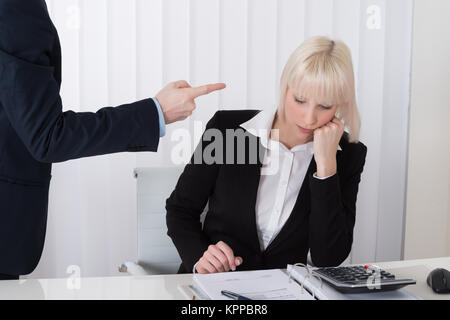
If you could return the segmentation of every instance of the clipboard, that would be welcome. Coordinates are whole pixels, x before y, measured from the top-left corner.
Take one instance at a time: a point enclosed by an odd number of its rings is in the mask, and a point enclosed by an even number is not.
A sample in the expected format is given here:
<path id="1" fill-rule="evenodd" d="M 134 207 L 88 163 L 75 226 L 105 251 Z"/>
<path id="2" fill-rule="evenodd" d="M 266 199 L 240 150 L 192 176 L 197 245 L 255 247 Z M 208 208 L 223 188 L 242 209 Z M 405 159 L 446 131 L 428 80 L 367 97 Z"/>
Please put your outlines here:
<path id="1" fill-rule="evenodd" d="M 192 285 L 183 285 L 178 287 L 183 296 L 190 300 L 229 300 L 231 299 L 221 294 L 222 289 L 234 292 L 247 297 L 253 300 L 314 300 L 314 297 L 305 289 L 292 279 L 281 269 L 270 269 L 268 270 L 241 271 L 206 274 L 194 274 Z"/>

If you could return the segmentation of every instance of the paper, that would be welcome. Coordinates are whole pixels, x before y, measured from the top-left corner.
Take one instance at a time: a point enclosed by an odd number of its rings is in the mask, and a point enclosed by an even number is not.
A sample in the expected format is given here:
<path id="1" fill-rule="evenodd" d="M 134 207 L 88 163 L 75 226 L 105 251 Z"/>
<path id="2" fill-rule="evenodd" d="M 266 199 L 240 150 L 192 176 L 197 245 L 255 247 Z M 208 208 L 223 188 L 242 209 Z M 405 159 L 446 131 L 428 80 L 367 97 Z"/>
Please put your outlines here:
<path id="1" fill-rule="evenodd" d="M 207 274 L 195 274 L 193 278 L 193 286 L 211 299 L 216 300 L 231 300 L 221 294 L 221 290 L 227 290 L 236 293 L 254 300 L 315 300 L 307 291 L 302 289 L 295 281 L 290 281 L 288 276 L 281 269 L 272 269 L 270 270 L 244 271 L 236 272 L 230 272 Z"/>
<path id="2" fill-rule="evenodd" d="M 312 277 L 304 279 L 308 272 L 305 268 L 291 265 L 288 264 L 287 271 L 291 273 L 292 277 L 301 283 L 304 281 L 304 285 L 309 291 L 314 293 L 319 300 L 416 300 L 421 299 L 404 288 L 396 290 L 366 293 L 345 294 L 338 291 L 324 282 L 321 283 L 319 279 Z"/>

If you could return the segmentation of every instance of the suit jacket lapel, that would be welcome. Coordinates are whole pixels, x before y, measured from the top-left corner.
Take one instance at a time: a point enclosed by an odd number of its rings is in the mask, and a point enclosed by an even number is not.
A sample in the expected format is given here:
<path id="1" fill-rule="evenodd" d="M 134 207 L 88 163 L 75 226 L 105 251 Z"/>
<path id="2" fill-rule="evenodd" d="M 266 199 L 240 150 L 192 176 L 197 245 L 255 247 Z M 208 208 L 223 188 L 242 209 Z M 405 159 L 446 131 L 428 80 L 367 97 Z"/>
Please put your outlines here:
<path id="1" fill-rule="evenodd" d="M 299 218 L 303 214 L 309 211 L 310 201 L 309 176 L 316 172 L 316 163 L 313 155 L 311 160 L 307 171 L 298 195 L 293 209 L 289 217 L 284 225 L 280 231 L 277 235 L 269 244 L 265 251 L 267 252 L 283 242 L 283 238 L 287 236 L 291 232 L 295 232 L 295 230 L 291 230 L 294 225 L 295 227 L 294 220 Z"/>
<path id="2" fill-rule="evenodd" d="M 260 246 L 256 223 L 256 211 L 255 211 L 260 179 L 261 174 L 262 162 L 264 155 L 265 149 L 261 143 L 260 138 L 258 138 L 258 150 L 261 154 L 258 158 L 258 164 L 247 164 L 245 172 L 246 177 L 241 181 L 248 181 L 248 199 L 251 209 L 248 223 L 253 231 L 251 235 L 249 235 L 249 239 L 251 239 L 251 245 L 256 251 L 260 251 Z"/>

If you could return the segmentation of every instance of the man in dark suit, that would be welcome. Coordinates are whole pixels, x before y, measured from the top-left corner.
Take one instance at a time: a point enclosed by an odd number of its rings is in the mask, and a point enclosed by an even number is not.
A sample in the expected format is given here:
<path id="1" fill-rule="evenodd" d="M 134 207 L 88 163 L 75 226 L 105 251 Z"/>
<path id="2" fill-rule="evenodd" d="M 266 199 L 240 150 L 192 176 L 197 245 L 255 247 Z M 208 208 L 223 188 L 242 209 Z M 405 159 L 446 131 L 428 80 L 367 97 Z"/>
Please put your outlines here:
<path id="1" fill-rule="evenodd" d="M 19 275 L 31 273 L 38 264 L 43 248 L 46 229 L 49 185 L 51 177 L 51 163 L 91 156 L 120 152 L 157 151 L 160 136 L 164 135 L 166 124 L 185 119 L 191 114 L 195 107 L 194 98 L 224 88 L 224 84 L 207 85 L 193 88 L 185 81 L 172 82 L 159 92 L 156 97 L 113 108 L 104 108 L 95 113 L 62 112 L 62 105 L 59 93 L 61 81 L 61 50 L 57 32 L 50 19 L 44 0 L 0 0 L 0 279 L 17 279 Z"/>

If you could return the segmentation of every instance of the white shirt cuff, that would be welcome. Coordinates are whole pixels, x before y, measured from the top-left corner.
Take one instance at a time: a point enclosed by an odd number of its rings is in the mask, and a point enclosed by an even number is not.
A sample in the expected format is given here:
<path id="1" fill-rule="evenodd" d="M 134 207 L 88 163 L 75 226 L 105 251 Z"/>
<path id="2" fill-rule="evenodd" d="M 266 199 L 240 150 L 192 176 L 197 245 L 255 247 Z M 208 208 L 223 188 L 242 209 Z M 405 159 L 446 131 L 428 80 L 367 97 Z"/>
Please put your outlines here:
<path id="1" fill-rule="evenodd" d="M 199 262 L 198 260 L 197 263 L 194 264 L 193 268 L 192 273 L 195 274 L 197 273 L 196 268 L 196 267 Z"/>
<path id="2" fill-rule="evenodd" d="M 313 177 L 320 180 L 324 180 L 335 175 L 335 174 L 325 177 L 317 177 L 316 173 L 317 173 L 316 171 L 313 175 Z"/>

